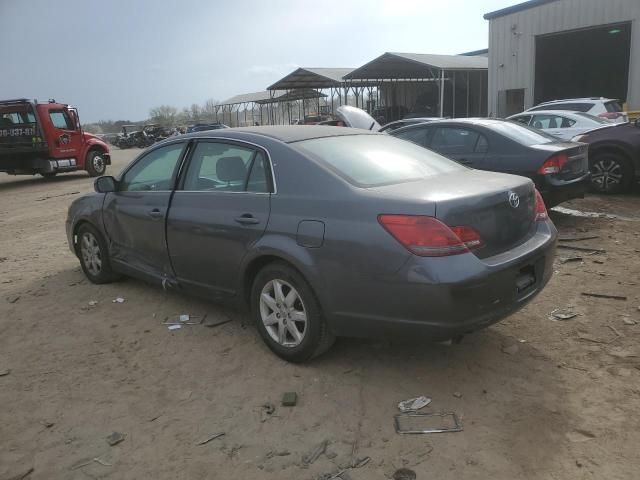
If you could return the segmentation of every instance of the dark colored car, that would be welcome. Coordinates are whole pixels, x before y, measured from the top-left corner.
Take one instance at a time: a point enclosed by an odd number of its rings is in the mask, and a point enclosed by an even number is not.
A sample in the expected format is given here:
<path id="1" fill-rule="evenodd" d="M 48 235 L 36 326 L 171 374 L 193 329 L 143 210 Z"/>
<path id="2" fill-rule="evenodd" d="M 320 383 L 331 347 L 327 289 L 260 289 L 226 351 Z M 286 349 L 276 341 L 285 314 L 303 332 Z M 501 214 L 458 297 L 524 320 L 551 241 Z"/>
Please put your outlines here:
<path id="1" fill-rule="evenodd" d="M 148 148 L 117 177 L 103 177 L 95 185 L 96 192 L 76 199 L 69 208 L 66 230 L 71 251 L 79 257 L 84 274 L 94 283 L 112 282 L 120 274 L 132 275 L 158 285 L 172 286 L 211 299 L 232 299 L 249 304 L 261 335 L 271 350 L 288 361 L 305 361 L 329 348 L 335 336 L 363 337 L 396 335 L 440 341 L 483 328 L 517 311 L 541 291 L 551 276 L 557 233 L 532 182 L 527 178 L 472 170 L 428 150 L 390 136 L 353 128 L 314 126 L 240 128 L 175 137 Z"/>
<path id="2" fill-rule="evenodd" d="M 591 183 L 594 190 L 601 193 L 618 193 L 628 190 L 634 181 L 640 180 L 640 121 L 636 120 L 635 123 L 628 123 L 600 129 L 593 130 L 577 136 L 573 140 L 589 144 L 589 163 L 591 174 Z"/>
<path id="3" fill-rule="evenodd" d="M 210 124 L 202 123 L 198 123 L 187 127 L 186 133 L 191 133 L 203 131 L 207 131 L 219 129 L 229 128 L 228 126 L 221 123 L 208 123 Z"/>
<path id="4" fill-rule="evenodd" d="M 588 147 L 584 144 L 562 141 L 552 136 L 517 123 L 498 119 L 458 119 L 436 121 L 407 127 L 390 132 L 391 135 L 411 141 L 475 169 L 521 175 L 532 179 L 549 207 L 574 198 L 583 198 L 589 186 Z"/>
<path id="5" fill-rule="evenodd" d="M 443 119 L 439 117 L 416 117 L 414 118 L 407 118 L 388 123 L 382 126 L 379 131 L 389 133 L 394 130 L 404 127 L 420 123 L 424 123 Z"/>

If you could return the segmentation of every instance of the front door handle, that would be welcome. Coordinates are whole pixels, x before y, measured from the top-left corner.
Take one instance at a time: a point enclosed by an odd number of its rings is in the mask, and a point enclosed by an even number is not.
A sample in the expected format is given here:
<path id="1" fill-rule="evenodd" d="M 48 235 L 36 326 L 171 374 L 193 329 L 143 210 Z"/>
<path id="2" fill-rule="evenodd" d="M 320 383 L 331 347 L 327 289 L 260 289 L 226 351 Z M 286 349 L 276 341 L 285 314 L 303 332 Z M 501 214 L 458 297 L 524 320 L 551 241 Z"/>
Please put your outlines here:
<path id="1" fill-rule="evenodd" d="M 244 215 L 237 217 L 233 219 L 238 223 L 245 225 L 252 225 L 260 223 L 259 219 L 250 214 L 244 214 Z"/>
<path id="2" fill-rule="evenodd" d="M 156 208 L 147 212 L 150 217 L 155 218 L 160 218 L 164 216 L 163 212 L 159 209 Z"/>

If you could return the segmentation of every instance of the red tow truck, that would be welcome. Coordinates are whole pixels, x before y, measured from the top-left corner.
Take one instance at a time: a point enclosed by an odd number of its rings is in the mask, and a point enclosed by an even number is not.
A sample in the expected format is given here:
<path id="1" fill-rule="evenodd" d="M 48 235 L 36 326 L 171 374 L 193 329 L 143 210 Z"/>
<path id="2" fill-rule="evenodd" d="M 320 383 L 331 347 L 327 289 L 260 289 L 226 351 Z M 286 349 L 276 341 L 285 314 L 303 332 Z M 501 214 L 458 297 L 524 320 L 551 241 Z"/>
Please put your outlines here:
<path id="1" fill-rule="evenodd" d="M 85 170 L 93 177 L 103 175 L 111 162 L 108 145 L 97 137 L 82 130 L 77 109 L 68 105 L 51 100 L 46 103 L 40 103 L 36 100 L 17 99 L 13 100 L 0 100 L 0 172 L 5 172 L 11 175 L 30 175 L 39 174 L 48 179 L 59 173 L 81 170 Z"/>

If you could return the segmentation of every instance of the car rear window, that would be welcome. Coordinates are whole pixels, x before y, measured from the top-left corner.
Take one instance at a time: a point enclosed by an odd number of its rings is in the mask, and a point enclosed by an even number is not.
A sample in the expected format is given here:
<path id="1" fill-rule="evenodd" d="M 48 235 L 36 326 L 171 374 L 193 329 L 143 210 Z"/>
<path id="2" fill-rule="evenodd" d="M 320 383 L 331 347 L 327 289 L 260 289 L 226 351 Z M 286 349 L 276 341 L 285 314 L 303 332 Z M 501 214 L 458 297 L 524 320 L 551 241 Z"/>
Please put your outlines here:
<path id="1" fill-rule="evenodd" d="M 623 110 L 621 104 L 617 101 L 609 101 L 604 104 L 607 111 L 608 112 L 622 112 Z"/>
<path id="2" fill-rule="evenodd" d="M 519 143 L 526 146 L 544 144 L 556 141 L 558 141 L 558 139 L 537 129 L 531 128 L 521 124 L 510 121 L 497 122 L 497 121 L 487 125 L 493 131 Z"/>
<path id="3" fill-rule="evenodd" d="M 456 171 L 462 171 L 467 168 L 432 151 L 409 142 L 385 135 L 349 135 L 314 139 L 297 142 L 292 145 L 326 166 L 353 185 L 361 187 L 371 187 L 409 182 L 424 179 L 440 174 Z"/>

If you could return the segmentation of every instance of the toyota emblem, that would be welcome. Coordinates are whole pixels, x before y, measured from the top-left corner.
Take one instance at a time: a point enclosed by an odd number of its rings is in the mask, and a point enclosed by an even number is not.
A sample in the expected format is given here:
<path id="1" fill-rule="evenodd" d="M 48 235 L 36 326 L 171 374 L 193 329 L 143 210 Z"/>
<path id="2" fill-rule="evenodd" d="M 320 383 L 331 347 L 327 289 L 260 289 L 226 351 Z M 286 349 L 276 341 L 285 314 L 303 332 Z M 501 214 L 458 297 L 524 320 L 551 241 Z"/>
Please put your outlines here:
<path id="1" fill-rule="evenodd" d="M 514 192 L 509 192 L 508 197 L 509 204 L 510 204 L 513 209 L 518 208 L 520 200 L 518 195 Z"/>

